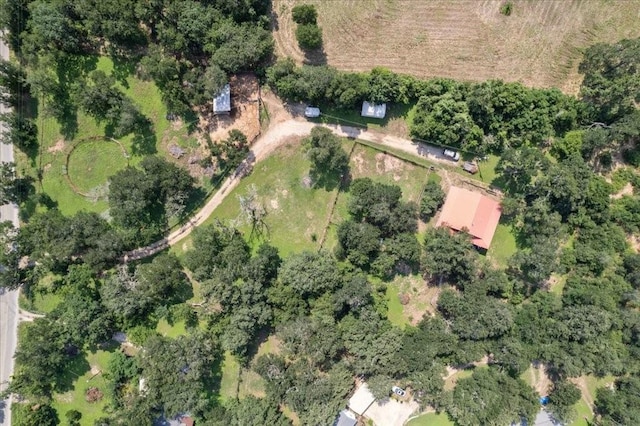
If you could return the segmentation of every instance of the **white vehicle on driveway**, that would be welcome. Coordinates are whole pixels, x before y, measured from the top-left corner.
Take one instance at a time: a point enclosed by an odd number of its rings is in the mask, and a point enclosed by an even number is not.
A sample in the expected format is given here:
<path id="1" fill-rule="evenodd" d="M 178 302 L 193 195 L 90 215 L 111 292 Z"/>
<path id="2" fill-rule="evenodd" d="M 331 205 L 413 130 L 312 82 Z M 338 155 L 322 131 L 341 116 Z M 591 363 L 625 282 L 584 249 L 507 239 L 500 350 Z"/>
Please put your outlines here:
<path id="1" fill-rule="evenodd" d="M 449 158 L 453 160 L 454 161 L 458 161 L 460 158 L 460 154 L 456 151 L 448 149 L 444 149 L 443 154 L 444 156 Z"/>
<path id="2" fill-rule="evenodd" d="M 406 391 L 401 388 L 397 386 L 393 386 L 392 388 L 392 392 L 398 396 L 402 397 L 406 395 Z"/>
<path id="3" fill-rule="evenodd" d="M 320 116 L 321 114 L 320 109 L 316 107 L 307 106 L 305 109 L 305 114 L 304 112 L 305 117 L 310 118 L 316 118 Z"/>

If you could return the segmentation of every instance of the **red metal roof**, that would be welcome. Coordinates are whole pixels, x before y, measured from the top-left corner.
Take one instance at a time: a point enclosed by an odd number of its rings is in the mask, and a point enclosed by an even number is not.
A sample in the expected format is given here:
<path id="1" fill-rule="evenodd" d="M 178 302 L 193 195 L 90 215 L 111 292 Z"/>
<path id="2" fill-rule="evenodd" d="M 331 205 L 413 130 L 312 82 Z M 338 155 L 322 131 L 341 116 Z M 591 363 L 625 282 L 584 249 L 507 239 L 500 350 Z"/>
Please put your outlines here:
<path id="1" fill-rule="evenodd" d="M 501 215 L 501 211 L 500 204 L 496 201 L 479 193 L 452 186 L 449 191 L 436 226 L 446 226 L 454 230 L 459 231 L 465 229 L 472 237 L 472 243 L 480 248 L 488 249 L 490 245 Z"/>

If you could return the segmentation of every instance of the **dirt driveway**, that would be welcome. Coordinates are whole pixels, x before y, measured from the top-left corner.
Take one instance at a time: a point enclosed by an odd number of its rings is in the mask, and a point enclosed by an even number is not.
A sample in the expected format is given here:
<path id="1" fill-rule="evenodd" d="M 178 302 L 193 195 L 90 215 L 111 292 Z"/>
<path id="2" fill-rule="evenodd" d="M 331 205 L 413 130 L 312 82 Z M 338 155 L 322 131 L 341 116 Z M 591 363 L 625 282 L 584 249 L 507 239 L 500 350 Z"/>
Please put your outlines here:
<path id="1" fill-rule="evenodd" d="M 414 401 L 404 402 L 400 402 L 394 399 L 389 399 L 382 401 L 377 401 L 369 407 L 365 413 L 365 417 L 369 418 L 378 426 L 402 426 L 419 408 L 419 404 Z"/>
<path id="2" fill-rule="evenodd" d="M 220 188 L 199 211 L 186 223 L 172 232 L 165 238 L 146 247 L 136 249 L 126 254 L 123 259 L 126 262 L 148 257 L 170 246 L 174 245 L 191 233 L 194 228 L 202 224 L 222 202 L 226 197 L 239 183 L 242 177 L 243 173 L 235 173 L 226 179 Z M 297 136 L 307 136 L 317 124 L 299 117 L 295 118 L 286 113 L 279 113 L 277 119 L 272 121 L 268 130 L 258 137 L 252 146 L 249 155 L 252 164 L 258 163 L 279 147 L 288 142 L 290 137 Z M 323 124 L 335 134 L 342 137 L 355 138 L 377 143 L 415 155 L 426 157 L 433 161 L 448 164 L 454 164 L 441 155 L 440 148 L 431 147 L 427 145 L 398 137 L 349 126 Z"/>

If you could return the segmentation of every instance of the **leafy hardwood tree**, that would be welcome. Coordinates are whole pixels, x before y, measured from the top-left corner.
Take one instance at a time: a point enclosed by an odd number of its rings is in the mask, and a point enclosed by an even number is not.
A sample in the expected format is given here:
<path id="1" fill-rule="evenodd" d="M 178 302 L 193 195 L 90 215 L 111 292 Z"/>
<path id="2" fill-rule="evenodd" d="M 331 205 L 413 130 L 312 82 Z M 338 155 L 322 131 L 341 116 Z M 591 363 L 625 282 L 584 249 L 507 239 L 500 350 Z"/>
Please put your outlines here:
<path id="1" fill-rule="evenodd" d="M 0 115 L 0 121 L 5 123 L 6 130 L 0 137 L 3 143 L 8 144 L 12 144 L 22 151 L 28 154 L 32 152 L 38 146 L 37 135 L 37 128 L 35 122 L 21 113 L 15 111 Z"/>
<path id="2" fill-rule="evenodd" d="M 588 48 L 578 70 L 585 75 L 581 88 L 581 95 L 589 108 L 592 119 L 605 122 L 609 124 L 634 110 L 633 104 L 640 96 L 640 72 L 638 68 L 638 53 L 640 49 L 640 39 L 626 39 L 614 44 L 599 43 Z"/>
<path id="3" fill-rule="evenodd" d="M 548 408 L 555 418 L 563 422 L 569 422 L 575 415 L 573 407 L 581 398 L 581 392 L 575 385 L 567 381 L 560 381 L 555 383 L 549 395 L 549 403 Z"/>
<path id="4" fill-rule="evenodd" d="M 411 135 L 435 144 L 452 147 L 459 147 L 473 151 L 479 148 L 483 134 L 482 130 L 473 120 L 469 113 L 469 108 L 465 102 L 454 98 L 451 94 L 448 93 L 437 98 L 421 98 L 418 102 L 411 127 Z"/>
<path id="5" fill-rule="evenodd" d="M 147 340 L 139 358 L 139 363 L 142 371 L 141 376 L 145 378 L 147 385 L 145 396 L 153 406 L 162 407 L 166 416 L 170 419 L 180 413 L 189 412 L 196 416 L 204 412 L 210 402 L 207 397 L 205 384 L 210 380 L 214 364 L 219 360 L 220 354 L 216 345 L 211 341 L 209 336 L 199 333 L 186 336 L 179 336 L 176 340 L 160 337 L 153 337 Z"/>
<path id="6" fill-rule="evenodd" d="M 352 264 L 361 267 L 368 267 L 372 260 L 377 254 L 380 249 L 380 232 L 376 227 L 367 223 L 357 223 L 349 220 L 340 224 L 337 231 L 339 245 L 339 249 Z"/>
<path id="7" fill-rule="evenodd" d="M 292 17 L 294 22 L 298 24 L 316 24 L 317 18 L 317 11 L 314 5 L 308 4 L 300 4 L 292 7 Z"/>
<path id="8" fill-rule="evenodd" d="M 279 281 L 284 285 L 291 288 L 303 297 L 311 297 L 318 296 L 327 291 L 332 291 L 339 287 L 342 279 L 340 271 L 336 262 L 328 253 L 324 252 L 317 253 L 307 252 L 302 252 L 288 257 L 284 262 L 279 271 Z"/>
<path id="9" fill-rule="evenodd" d="M 261 27 L 247 23 L 239 25 L 227 20 L 212 28 L 208 36 L 210 42 L 205 46 L 205 50 L 212 54 L 211 60 L 223 70 L 228 73 L 236 73 L 242 71 L 253 70 L 263 66 L 273 53 L 274 44 L 270 31 Z"/>
<path id="10" fill-rule="evenodd" d="M 226 408 L 223 416 L 216 416 L 216 420 L 220 423 L 215 423 L 214 426 L 260 426 L 267 424 L 277 426 L 291 426 L 291 421 L 283 415 L 278 406 L 271 400 L 267 398 L 257 398 L 253 396 L 249 396 L 239 400 L 233 400 Z"/>
<path id="11" fill-rule="evenodd" d="M 31 405 L 31 403 L 27 403 L 26 405 L 18 404 L 21 408 L 17 410 L 19 414 L 16 415 L 16 420 L 14 424 L 17 426 L 33 426 L 37 425 L 48 426 L 56 426 L 60 424 L 60 420 L 57 412 L 50 404 L 39 404 Z"/>
<path id="12" fill-rule="evenodd" d="M 236 269 L 240 269 L 249 259 L 249 249 L 243 239 L 241 233 L 218 222 L 211 225 L 197 228 L 193 234 L 193 249 L 188 251 L 185 256 L 185 265 L 193 272 L 194 276 L 197 280 L 201 280 L 213 278 L 217 272 L 225 269 L 231 266 Z M 227 256 L 226 253 L 234 253 L 235 257 Z"/>
<path id="13" fill-rule="evenodd" d="M 640 421 L 640 379 L 636 376 L 632 376 L 617 379 L 614 384 L 614 389 L 598 388 L 595 404 L 600 423 L 607 426 L 611 426 L 623 424 L 634 424 Z"/>
<path id="14" fill-rule="evenodd" d="M 137 290 L 141 298 L 156 306 L 177 304 L 185 301 L 193 296 L 191 283 L 186 275 L 182 270 L 182 266 L 176 256 L 172 254 L 161 254 L 153 259 L 151 263 L 139 265 L 136 270 L 136 278 L 138 282 Z"/>
<path id="15" fill-rule="evenodd" d="M 437 181 L 429 181 L 425 186 L 422 196 L 420 200 L 419 211 L 421 219 L 425 221 L 429 220 L 444 203 L 446 195 Z"/>
<path id="16" fill-rule="evenodd" d="M 497 173 L 500 173 L 508 188 L 512 192 L 521 194 L 525 193 L 534 178 L 545 171 L 548 166 L 548 161 L 538 148 L 528 147 L 523 147 L 515 149 L 511 148 L 504 151 L 495 169 Z"/>
<path id="17" fill-rule="evenodd" d="M 25 328 L 24 333 L 19 341 L 15 356 L 16 368 L 13 379 L 10 383 L 9 391 L 30 399 L 32 401 L 41 401 L 52 397 L 55 386 L 68 362 L 69 358 L 65 352 L 68 348 L 67 342 L 61 329 L 56 323 L 47 318 L 37 318 Z"/>
<path id="18" fill-rule="evenodd" d="M 447 407 L 447 412 L 456 423 L 462 426 L 484 424 L 509 424 L 513 422 L 519 422 L 524 419 L 531 423 L 539 409 L 539 404 L 532 388 L 520 379 L 514 379 L 491 368 L 480 368 L 475 370 L 471 377 L 459 380 L 453 391 L 453 397 L 451 405 Z"/>
<path id="19" fill-rule="evenodd" d="M 472 296 L 465 295 L 460 297 L 450 290 L 444 290 L 438 300 L 438 309 L 446 320 L 450 322 L 452 331 L 462 339 L 471 340 L 485 340 L 502 336 L 509 332 L 513 325 L 513 315 L 511 307 L 501 301 L 490 297 Z"/>
<path id="20" fill-rule="evenodd" d="M 334 181 L 342 177 L 343 174 L 348 172 L 349 162 L 349 157 L 342 147 L 340 139 L 336 136 L 327 128 L 317 126 L 312 129 L 310 136 L 303 140 L 303 145 L 308 157 L 311 162 L 311 169 L 310 174 L 316 185 L 321 185 L 330 181 Z"/>
<path id="21" fill-rule="evenodd" d="M 423 267 L 428 274 L 439 280 L 443 280 L 463 286 L 465 281 L 470 279 L 474 272 L 476 255 L 469 240 L 468 234 L 462 233 L 451 234 L 448 229 L 442 228 L 436 228 L 428 231 L 425 237 L 424 247 L 425 251 L 422 263 Z"/>
<path id="22" fill-rule="evenodd" d="M 302 24 L 297 26 L 295 34 L 296 34 L 296 38 L 300 47 L 305 50 L 312 50 L 319 49 L 322 45 L 322 32 L 321 28 L 316 25 L 312 24 Z"/>

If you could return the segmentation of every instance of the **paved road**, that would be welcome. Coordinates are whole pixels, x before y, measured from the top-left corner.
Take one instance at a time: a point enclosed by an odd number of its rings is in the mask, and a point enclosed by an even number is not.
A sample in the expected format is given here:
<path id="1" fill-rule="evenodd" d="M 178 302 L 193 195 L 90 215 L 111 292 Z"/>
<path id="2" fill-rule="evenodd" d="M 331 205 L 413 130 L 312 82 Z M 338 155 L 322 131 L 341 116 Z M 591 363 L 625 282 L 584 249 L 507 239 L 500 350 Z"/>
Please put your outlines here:
<path id="1" fill-rule="evenodd" d="M 18 291 L 0 293 L 0 391 L 5 389 L 6 385 L 12 374 L 14 365 L 13 358 L 16 346 L 17 338 L 18 306 Z M 18 209 L 16 205 L 5 205 L 0 207 L 0 221 L 11 220 L 17 228 L 18 224 Z M 11 400 L 0 401 L 0 426 L 11 426 Z M 0 162 L 14 162 L 13 146 L 0 143 Z M 9 59 L 9 50 L 5 43 L 0 38 L 0 54 L 3 59 Z M 7 111 L 5 107 L 0 104 L 0 114 Z M 4 128 L 0 126 L 0 132 L 4 132 Z"/>
<path id="2" fill-rule="evenodd" d="M 240 182 L 242 175 L 237 173 L 227 179 L 209 201 L 185 224 L 171 233 L 167 237 L 148 246 L 136 249 L 126 254 L 123 260 L 128 261 L 141 259 L 157 253 L 170 246 L 174 245 L 191 233 L 194 228 L 202 224 L 222 202 L 226 197 Z M 355 127 L 338 125 L 323 125 L 331 130 L 335 134 L 342 137 L 356 138 L 375 143 L 406 152 L 414 155 L 426 157 L 430 160 L 451 165 L 455 164 L 442 155 L 442 149 L 437 147 L 415 142 L 407 139 Z M 292 136 L 307 136 L 317 124 L 301 119 L 290 119 L 278 123 L 258 138 L 252 147 L 250 155 L 254 164 L 264 159 L 276 149 L 286 143 Z"/>

